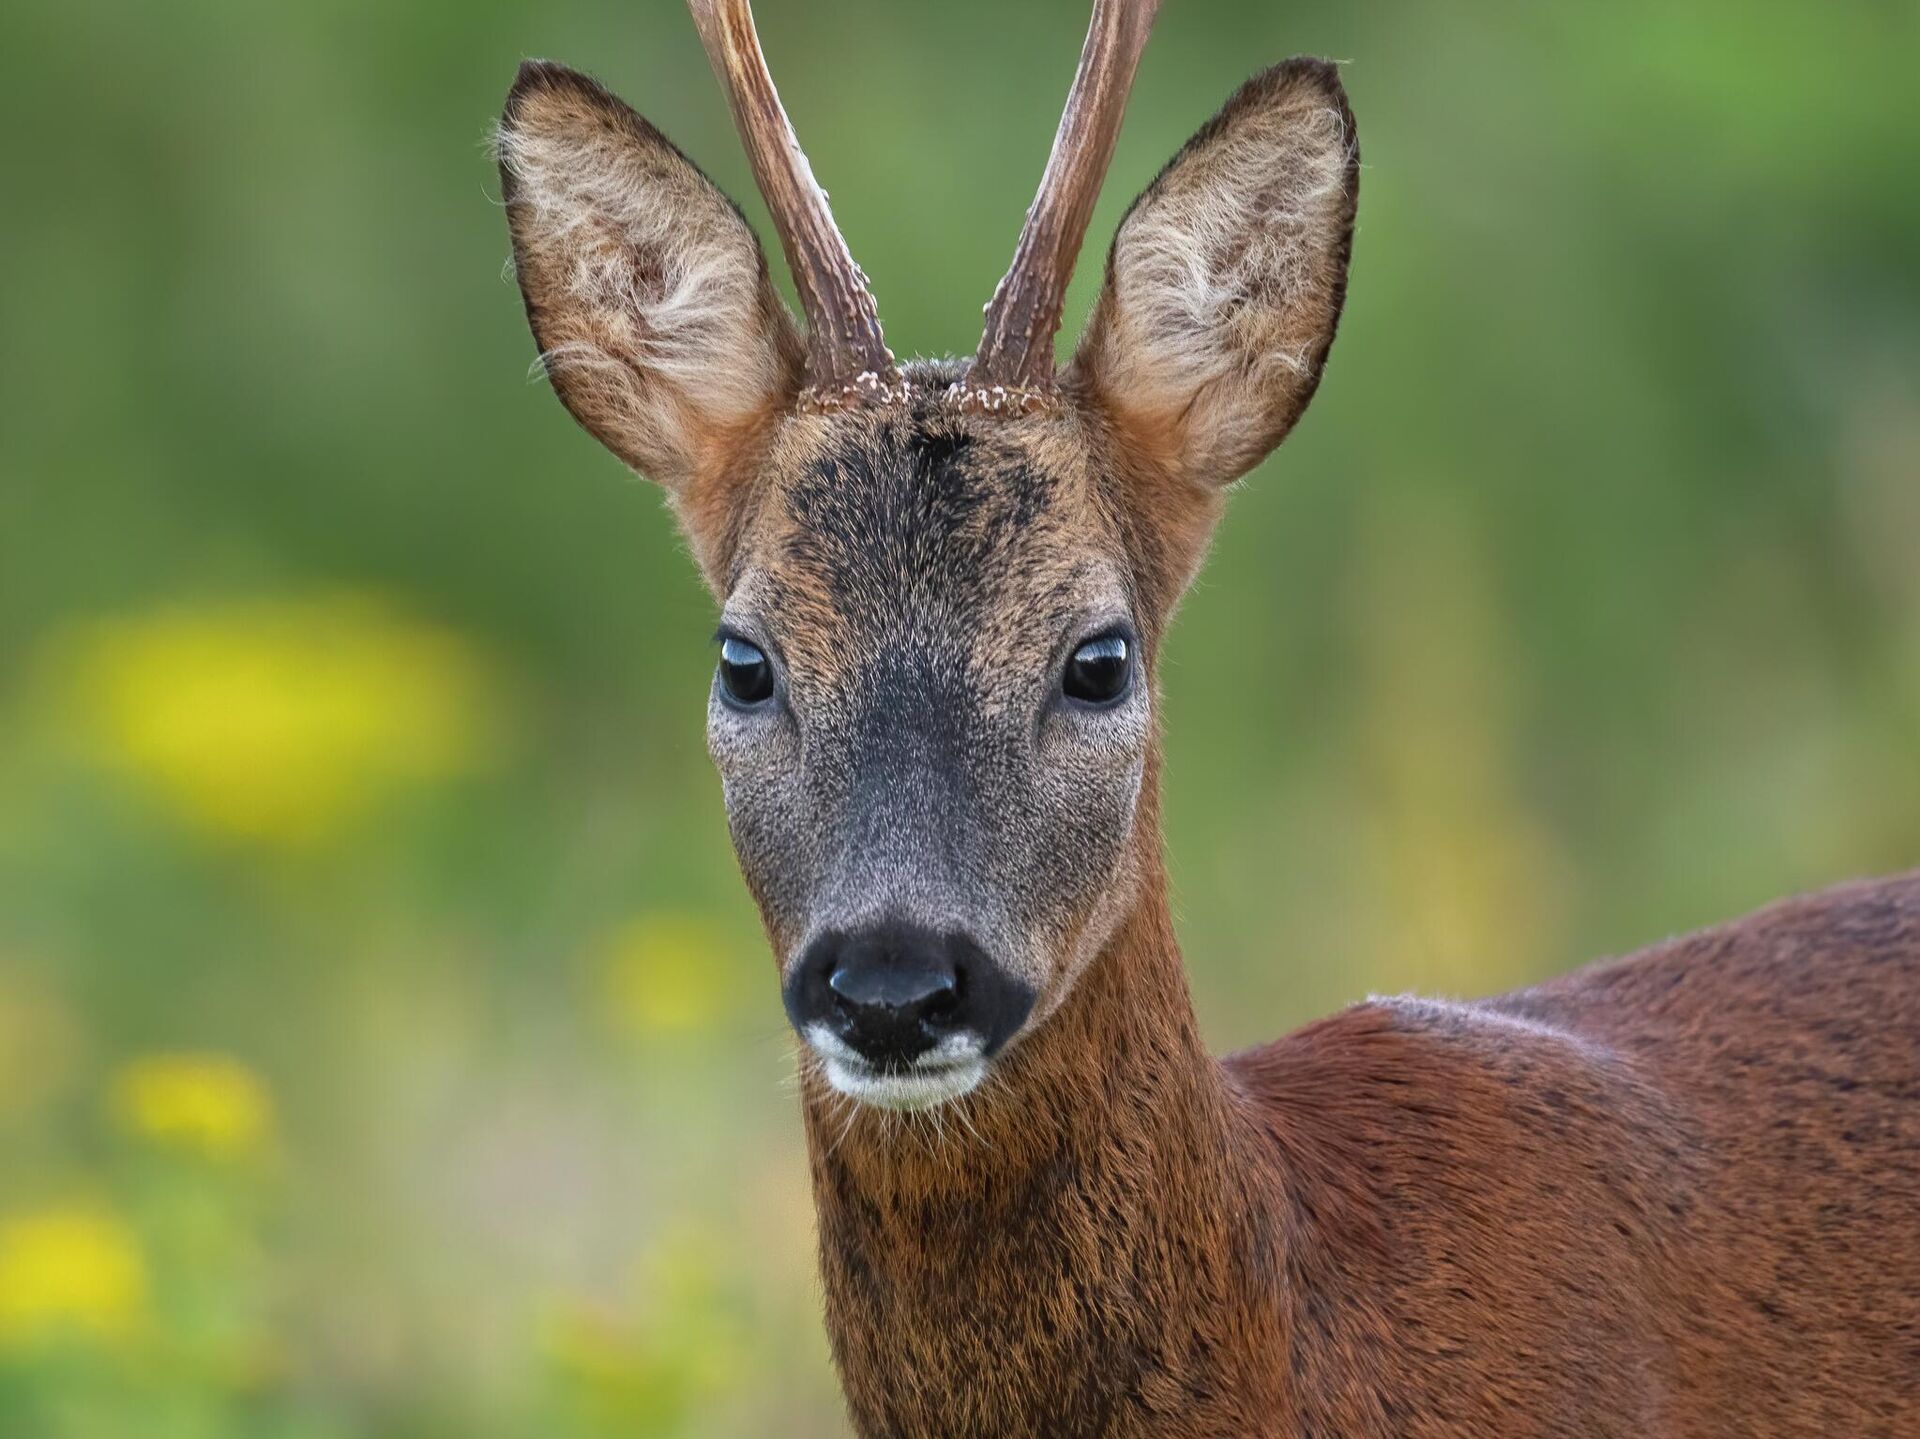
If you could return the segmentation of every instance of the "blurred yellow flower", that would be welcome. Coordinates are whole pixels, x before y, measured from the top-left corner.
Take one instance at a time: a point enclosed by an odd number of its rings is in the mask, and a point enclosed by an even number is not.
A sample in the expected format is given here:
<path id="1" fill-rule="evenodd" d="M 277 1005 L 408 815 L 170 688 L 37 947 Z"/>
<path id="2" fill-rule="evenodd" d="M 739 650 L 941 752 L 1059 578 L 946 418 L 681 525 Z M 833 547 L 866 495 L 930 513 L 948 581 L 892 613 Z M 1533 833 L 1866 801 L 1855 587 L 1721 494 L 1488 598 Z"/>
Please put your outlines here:
<path id="1" fill-rule="evenodd" d="M 695 914 L 657 911 L 634 919 L 613 930 L 599 945 L 599 965 L 608 1006 L 618 1024 L 642 1035 L 694 1032 L 710 1027 L 723 1015 L 735 996 L 735 977 L 726 943 L 715 924 Z"/>
<path id="2" fill-rule="evenodd" d="M 138 776 L 192 824 L 226 838 L 295 848 L 332 837 L 395 788 L 467 772 L 485 757 L 491 742 L 489 685 L 478 657 L 464 641 L 447 631 L 401 617 L 372 597 L 345 592 L 321 597 L 182 607 L 83 627 L 55 637 L 52 654 L 83 736 L 104 762 Z"/>
<path id="3" fill-rule="evenodd" d="M 244 1064 L 226 1055 L 153 1055 L 129 1062 L 115 1076 L 109 1101 L 114 1117 L 124 1130 L 160 1145 L 190 1151 L 213 1159 L 234 1160 L 258 1154 L 272 1134 L 273 1116 L 272 1098 L 263 1080 Z"/>
<path id="4" fill-rule="evenodd" d="M 25 1347 L 43 1339 L 73 1333 L 110 1340 L 128 1332 L 141 1317 L 147 1301 L 147 1269 L 137 1238 L 121 1220 L 105 1211 L 79 1207 L 47 1209 L 0 1219 L 0 1349 Z"/>

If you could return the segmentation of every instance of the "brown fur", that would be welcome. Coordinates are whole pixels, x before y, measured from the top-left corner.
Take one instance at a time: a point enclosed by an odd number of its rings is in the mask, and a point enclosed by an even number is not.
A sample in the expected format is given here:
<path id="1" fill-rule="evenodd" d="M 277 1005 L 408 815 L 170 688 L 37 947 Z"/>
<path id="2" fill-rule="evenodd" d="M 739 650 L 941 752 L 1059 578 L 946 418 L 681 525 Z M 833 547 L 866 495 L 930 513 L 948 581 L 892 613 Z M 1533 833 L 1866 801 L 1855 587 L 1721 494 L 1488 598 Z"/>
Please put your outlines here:
<path id="1" fill-rule="evenodd" d="M 540 344 L 586 338 L 614 368 L 555 369 L 561 397 L 624 460 L 660 470 L 727 618 L 779 662 L 780 704 L 710 712 L 738 852 L 784 970 L 835 902 L 850 915 L 888 888 L 970 931 L 1038 1001 L 979 1086 L 919 1114 L 855 1105 L 810 1055 L 801 1070 L 830 1334 L 855 1425 L 864 1439 L 1590 1439 L 1920 1437 L 1920 875 L 1829 892 L 1531 990 L 1479 1003 L 1375 1000 L 1222 1063 L 1204 1052 L 1169 920 L 1158 816 L 1159 748 L 1142 691 L 1097 719 L 1053 701 L 1061 652 L 1121 610 L 1138 632 L 1147 687 L 1172 613 L 1220 514 L 1222 488 L 1287 433 L 1317 386 L 1344 295 L 1358 173 L 1352 117 L 1332 66 L 1298 60 L 1255 77 L 1128 212 L 1080 351 L 1042 405 L 989 414 L 951 401 L 959 367 L 912 365 L 879 402 L 821 413 L 798 402 L 799 346 L 739 216 L 662 137 L 595 85 L 552 66 L 524 71 L 502 127 L 519 271 Z M 661 315 L 646 281 L 688 261 L 656 216 L 627 206 L 639 175 L 649 204 L 681 217 L 696 259 L 729 248 L 733 301 L 695 318 L 752 337 L 735 368 L 705 384 L 697 347 L 663 367 L 636 322 Z M 581 244 L 598 260 L 630 258 L 639 289 L 579 282 Z"/>
<path id="2" fill-rule="evenodd" d="M 941 1136 L 901 1136 L 897 1118 L 843 1111 L 813 1082 L 806 1094 L 830 1326 L 857 1429 L 870 1439 L 1040 1436 L 1366 1436 L 1449 1439 L 1920 1435 L 1920 875 L 1815 896 L 1531 990 L 1476 1004 L 1377 1000 L 1220 1063 L 1204 1054 L 1184 982 L 1156 857 L 1128 923 L 1050 1023 L 1014 1052 Z"/>

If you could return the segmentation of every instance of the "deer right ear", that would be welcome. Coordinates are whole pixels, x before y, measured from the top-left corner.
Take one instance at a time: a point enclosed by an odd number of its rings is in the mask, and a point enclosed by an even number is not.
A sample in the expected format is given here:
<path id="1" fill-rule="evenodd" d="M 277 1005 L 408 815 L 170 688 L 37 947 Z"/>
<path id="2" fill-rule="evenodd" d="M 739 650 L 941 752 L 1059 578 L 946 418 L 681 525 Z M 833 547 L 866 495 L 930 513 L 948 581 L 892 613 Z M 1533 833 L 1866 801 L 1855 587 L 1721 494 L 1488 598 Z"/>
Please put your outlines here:
<path id="1" fill-rule="evenodd" d="M 558 395 L 577 421 L 626 463 L 682 497 L 699 476 L 725 467 L 733 448 L 765 418 L 793 401 L 801 382 L 804 350 L 795 326 L 770 283 L 764 251 L 735 205 L 647 121 L 586 76 L 544 61 L 523 64 L 498 129 L 498 150 L 518 280 L 541 359 Z"/>
<path id="2" fill-rule="evenodd" d="M 1204 486 L 1224 484 L 1248 470 L 1284 438 L 1313 395 L 1342 309 L 1357 193 L 1358 151 L 1353 120 L 1335 68 L 1326 61 L 1295 59 L 1255 76 L 1191 140 L 1127 212 L 1114 241 L 1105 282 L 1074 360 L 1074 370 L 1135 442 L 1163 456 L 1180 474 Z"/>

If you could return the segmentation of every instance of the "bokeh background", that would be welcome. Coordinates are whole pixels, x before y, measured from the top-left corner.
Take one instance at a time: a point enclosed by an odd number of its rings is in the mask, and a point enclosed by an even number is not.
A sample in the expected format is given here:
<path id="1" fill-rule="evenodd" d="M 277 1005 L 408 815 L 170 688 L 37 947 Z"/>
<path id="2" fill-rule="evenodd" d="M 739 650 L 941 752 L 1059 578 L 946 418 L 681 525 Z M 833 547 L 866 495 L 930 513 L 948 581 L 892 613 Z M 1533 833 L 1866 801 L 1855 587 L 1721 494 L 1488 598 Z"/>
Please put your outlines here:
<path id="1" fill-rule="evenodd" d="M 534 383 L 484 136 L 520 56 L 551 55 L 599 72 L 762 216 L 688 18 L 674 0 L 9 1 L 0 20 L 0 818 L 0 1433 L 11 1439 L 575 1439 L 844 1433 L 818 1322 L 803 1158 L 775 983 L 731 858 L 701 736 L 713 614 L 651 488 L 624 476 Z M 1902 0 L 1622 0 L 1606 6 L 1169 0 L 1088 246 L 1097 257 L 1124 202 L 1253 67 L 1296 50 L 1344 58 L 1367 160 L 1348 318 L 1321 396 L 1293 441 L 1245 485 L 1166 657 L 1170 832 L 1182 926 L 1209 1035 L 1235 1047 L 1375 990 L 1489 991 L 1844 877 L 1920 864 L 1920 11 Z M 902 353 L 966 352 L 1034 187 L 1086 20 L 1083 0 L 762 2 L 761 27 L 780 85 Z M 1098 268 L 1075 284 L 1071 335 Z"/>

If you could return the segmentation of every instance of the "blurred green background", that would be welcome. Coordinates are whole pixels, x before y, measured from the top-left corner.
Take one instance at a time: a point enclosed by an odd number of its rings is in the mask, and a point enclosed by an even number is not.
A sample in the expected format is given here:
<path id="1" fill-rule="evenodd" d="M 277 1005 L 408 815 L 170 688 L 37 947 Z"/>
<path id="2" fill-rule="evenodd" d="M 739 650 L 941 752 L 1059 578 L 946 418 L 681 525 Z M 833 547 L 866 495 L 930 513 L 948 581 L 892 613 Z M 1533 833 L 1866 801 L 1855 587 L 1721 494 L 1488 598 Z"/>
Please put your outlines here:
<path id="1" fill-rule="evenodd" d="M 315 0 L 281 5 L 9 0 L 0 26 L 0 894 L 0 1433 L 11 1439 L 545 1439 L 843 1433 L 818 1324 L 803 1156 L 776 987 L 731 858 L 701 736 L 712 614 L 651 487 L 626 479 L 525 375 L 530 357 L 484 136 L 520 57 L 547 54 L 597 71 L 762 215 L 688 18 L 674 0 Z M 1610 6 L 1169 0 L 1144 68 L 1088 253 L 1098 255 L 1124 202 L 1251 69 L 1295 50 L 1344 58 L 1367 160 L 1347 322 L 1318 402 L 1294 440 L 1244 487 L 1165 661 L 1171 860 L 1205 1025 L 1221 1048 L 1250 1042 L 1373 990 L 1501 988 L 1832 880 L 1920 863 L 1920 15 L 1908 0 L 1623 0 Z M 1083 1 L 761 0 L 761 31 L 786 100 L 902 353 L 967 352 L 1036 180 L 1086 21 Z M 1074 289 L 1071 334 L 1098 273 L 1089 262 Z"/>

